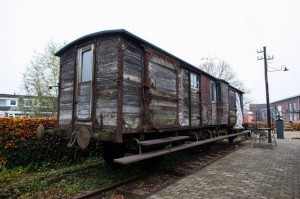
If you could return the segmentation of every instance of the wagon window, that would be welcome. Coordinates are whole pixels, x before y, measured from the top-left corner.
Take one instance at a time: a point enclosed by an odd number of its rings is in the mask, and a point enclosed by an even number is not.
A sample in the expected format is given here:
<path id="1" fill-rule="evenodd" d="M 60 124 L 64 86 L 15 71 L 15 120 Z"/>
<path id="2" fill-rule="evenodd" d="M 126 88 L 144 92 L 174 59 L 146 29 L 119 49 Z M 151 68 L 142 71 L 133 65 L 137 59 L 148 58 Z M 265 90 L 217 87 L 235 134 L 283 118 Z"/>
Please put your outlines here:
<path id="1" fill-rule="evenodd" d="M 83 52 L 82 51 L 81 68 L 81 82 L 91 81 L 92 73 L 92 60 L 93 62 L 92 55 L 92 51 L 90 48 L 90 50 Z"/>
<path id="2" fill-rule="evenodd" d="M 221 101 L 222 100 L 221 95 L 222 97 L 221 84 L 218 82 L 216 85 L 216 99 L 217 101 Z"/>
<path id="3" fill-rule="evenodd" d="M 192 73 L 191 73 L 190 77 L 190 81 L 191 87 L 192 89 L 199 90 L 199 79 L 197 75 Z"/>
<path id="4" fill-rule="evenodd" d="M 217 83 L 213 82 L 211 84 L 211 100 L 212 102 L 216 102 L 216 84 Z"/>
<path id="5" fill-rule="evenodd" d="M 93 63 L 94 45 L 92 44 L 79 49 L 78 50 L 78 69 L 77 78 L 76 99 L 76 105 L 77 115 L 76 115 L 78 119 L 87 120 L 91 119 L 92 100 L 93 92 L 92 92 L 93 70 L 94 68 Z"/>

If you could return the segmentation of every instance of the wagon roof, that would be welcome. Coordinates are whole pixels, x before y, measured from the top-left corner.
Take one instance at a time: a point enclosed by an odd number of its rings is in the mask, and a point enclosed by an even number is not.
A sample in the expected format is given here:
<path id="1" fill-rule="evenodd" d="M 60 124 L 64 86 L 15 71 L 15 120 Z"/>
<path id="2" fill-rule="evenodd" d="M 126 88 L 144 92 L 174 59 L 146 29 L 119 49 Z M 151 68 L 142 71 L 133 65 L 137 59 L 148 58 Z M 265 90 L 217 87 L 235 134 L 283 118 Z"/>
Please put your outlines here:
<path id="1" fill-rule="evenodd" d="M 198 68 L 179 58 L 172 54 L 141 38 L 123 29 L 116 29 L 114 30 L 109 30 L 101 31 L 86 35 L 75 40 L 69 43 L 61 49 L 55 53 L 56 56 L 60 56 L 65 52 L 78 44 L 92 39 L 98 37 L 100 37 L 108 35 L 120 35 L 125 37 L 132 41 L 133 41 L 142 45 L 147 46 L 157 51 L 167 55 L 178 61 L 184 66 L 195 72 L 204 74 L 217 81 L 221 81 L 227 84 L 229 84 L 228 82 L 222 79 L 219 79 L 202 70 Z M 236 88 L 235 89 L 240 92 L 243 93 L 243 92 Z"/>

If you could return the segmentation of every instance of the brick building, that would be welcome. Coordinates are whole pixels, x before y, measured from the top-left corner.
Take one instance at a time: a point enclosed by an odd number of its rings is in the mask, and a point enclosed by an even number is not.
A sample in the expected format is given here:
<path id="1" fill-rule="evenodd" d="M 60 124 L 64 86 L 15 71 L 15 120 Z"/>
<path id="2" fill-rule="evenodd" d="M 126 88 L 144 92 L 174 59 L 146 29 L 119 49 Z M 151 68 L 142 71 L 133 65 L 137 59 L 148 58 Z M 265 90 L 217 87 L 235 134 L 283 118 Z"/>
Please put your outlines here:
<path id="1" fill-rule="evenodd" d="M 272 102 L 271 102 L 270 106 L 271 114 L 271 120 L 274 121 L 280 114 L 281 118 L 282 119 L 283 119 L 285 123 L 294 122 L 300 122 L 300 95 L 296 95 L 291 97 Z M 267 122 L 267 117 L 266 104 L 250 104 L 249 109 L 250 112 L 253 113 L 253 121 L 266 122 Z"/>
<path id="2" fill-rule="evenodd" d="M 273 102 L 272 103 L 273 107 L 275 107 L 276 112 L 279 113 L 284 121 L 285 122 L 300 122 L 300 95 L 296 95 L 298 96 L 294 96 L 280 100 Z"/>

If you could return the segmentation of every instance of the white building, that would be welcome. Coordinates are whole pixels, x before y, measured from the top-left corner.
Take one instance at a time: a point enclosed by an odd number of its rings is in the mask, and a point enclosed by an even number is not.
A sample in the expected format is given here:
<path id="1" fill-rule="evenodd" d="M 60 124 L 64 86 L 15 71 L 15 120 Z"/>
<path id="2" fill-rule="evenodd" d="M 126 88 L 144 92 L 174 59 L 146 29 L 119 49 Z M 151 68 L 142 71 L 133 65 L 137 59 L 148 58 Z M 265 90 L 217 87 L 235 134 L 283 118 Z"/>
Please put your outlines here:
<path id="1" fill-rule="evenodd" d="M 7 117 L 29 117 L 33 115 L 34 114 L 26 114 L 21 111 L 20 110 L 18 106 L 19 104 L 19 98 L 21 95 L 0 94 L 0 118 Z M 22 96 L 24 97 L 25 105 L 26 107 L 26 104 L 29 106 L 26 102 L 26 101 L 30 102 L 30 96 Z"/>

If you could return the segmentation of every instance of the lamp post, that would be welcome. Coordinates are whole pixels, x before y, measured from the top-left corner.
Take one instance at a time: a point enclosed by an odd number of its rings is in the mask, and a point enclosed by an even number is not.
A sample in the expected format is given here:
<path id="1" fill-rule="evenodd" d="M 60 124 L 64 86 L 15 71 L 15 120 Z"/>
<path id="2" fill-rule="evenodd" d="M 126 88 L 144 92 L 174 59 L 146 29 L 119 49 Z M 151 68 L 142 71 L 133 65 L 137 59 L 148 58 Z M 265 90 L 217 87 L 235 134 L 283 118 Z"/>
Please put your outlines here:
<path id="1" fill-rule="evenodd" d="M 272 143 L 271 136 L 271 116 L 270 109 L 269 94 L 268 77 L 268 73 L 266 53 L 266 48 L 264 45 L 263 49 L 264 57 L 264 63 L 265 81 L 266 95 L 267 111 L 267 116 L 268 132 L 268 143 Z"/>
<path id="2" fill-rule="evenodd" d="M 267 127 L 268 133 L 268 143 L 270 144 L 272 143 L 271 132 L 271 115 L 270 108 L 269 93 L 268 76 L 268 72 L 272 72 L 284 70 L 282 71 L 288 71 L 288 69 L 284 66 L 281 67 L 281 69 L 277 69 L 270 71 L 268 71 L 268 62 L 266 61 L 273 59 L 273 55 L 272 57 L 268 56 L 267 58 L 266 47 L 267 46 L 264 46 L 262 51 L 257 51 L 257 53 L 263 53 L 263 57 L 258 57 L 258 60 L 264 60 L 264 68 L 265 82 L 266 94 L 267 112 L 267 119 L 268 129 Z"/>

